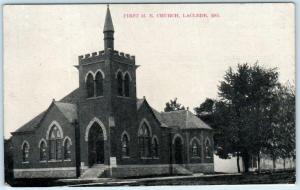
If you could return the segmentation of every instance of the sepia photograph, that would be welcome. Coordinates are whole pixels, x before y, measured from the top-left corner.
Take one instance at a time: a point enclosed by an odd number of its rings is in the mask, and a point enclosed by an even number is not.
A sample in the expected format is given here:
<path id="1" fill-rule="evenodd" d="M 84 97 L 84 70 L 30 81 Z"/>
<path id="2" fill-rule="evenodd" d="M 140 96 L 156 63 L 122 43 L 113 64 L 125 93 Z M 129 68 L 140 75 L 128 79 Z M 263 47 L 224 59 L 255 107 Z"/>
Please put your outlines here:
<path id="1" fill-rule="evenodd" d="M 218 3 L 144 4 L 113 4 L 24 4 L 3 6 L 3 49 L 4 153 L 5 185 L 15 187 L 41 187 L 60 186 L 81 187 L 104 186 L 228 185 L 271 184 L 296 184 L 296 115 L 295 100 L 296 92 L 295 5 L 291 3 Z"/>

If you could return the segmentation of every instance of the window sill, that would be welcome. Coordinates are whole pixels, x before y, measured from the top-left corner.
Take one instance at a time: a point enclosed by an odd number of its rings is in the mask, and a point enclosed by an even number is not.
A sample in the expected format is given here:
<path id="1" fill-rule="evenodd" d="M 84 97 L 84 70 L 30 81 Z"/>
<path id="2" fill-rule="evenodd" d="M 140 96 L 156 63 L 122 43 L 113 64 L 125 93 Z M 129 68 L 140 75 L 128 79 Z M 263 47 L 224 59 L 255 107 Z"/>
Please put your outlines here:
<path id="1" fill-rule="evenodd" d="M 29 161 L 24 161 L 26 162 L 22 162 L 22 164 L 29 164 Z"/>
<path id="2" fill-rule="evenodd" d="M 91 100 L 103 98 L 105 96 L 95 96 L 91 97 L 85 99 L 90 100 Z"/>
<path id="3" fill-rule="evenodd" d="M 158 160 L 160 158 L 158 157 L 153 157 L 153 159 Z"/>
<path id="4" fill-rule="evenodd" d="M 72 160 L 70 159 L 65 159 L 64 162 L 70 162 Z"/>
<path id="5" fill-rule="evenodd" d="M 193 156 L 190 158 L 195 159 L 200 159 L 202 157 L 198 156 Z"/>
<path id="6" fill-rule="evenodd" d="M 130 95 L 129 97 L 125 96 L 121 96 L 117 95 L 117 99 L 118 98 L 131 99 Z"/>
<path id="7" fill-rule="evenodd" d="M 145 160 L 149 160 L 154 158 L 151 157 L 140 157 L 140 159 Z"/>
<path id="8" fill-rule="evenodd" d="M 42 161 L 39 162 L 41 163 L 47 163 L 47 161 L 46 160 L 42 160 Z"/>
<path id="9" fill-rule="evenodd" d="M 62 160 L 50 160 L 47 162 L 62 162 Z"/>
<path id="10" fill-rule="evenodd" d="M 131 157 L 127 156 L 122 156 L 122 159 L 129 159 Z"/>

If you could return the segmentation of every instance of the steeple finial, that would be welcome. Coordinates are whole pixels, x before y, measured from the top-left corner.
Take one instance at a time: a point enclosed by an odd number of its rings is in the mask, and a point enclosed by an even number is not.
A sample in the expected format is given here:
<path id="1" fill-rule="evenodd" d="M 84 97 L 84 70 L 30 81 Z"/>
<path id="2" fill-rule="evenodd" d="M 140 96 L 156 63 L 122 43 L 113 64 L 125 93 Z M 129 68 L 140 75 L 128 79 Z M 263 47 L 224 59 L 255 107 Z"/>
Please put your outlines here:
<path id="1" fill-rule="evenodd" d="M 109 4 L 107 4 L 107 10 L 106 14 L 104 27 L 103 32 L 107 32 L 111 31 L 114 32 L 114 29 L 112 20 L 109 7 Z"/>
<path id="2" fill-rule="evenodd" d="M 112 20 L 109 7 L 109 3 L 107 6 L 107 10 L 106 14 L 104 27 L 103 31 L 104 35 L 104 50 L 107 50 L 109 48 L 113 50 L 114 48 L 114 29 Z"/>

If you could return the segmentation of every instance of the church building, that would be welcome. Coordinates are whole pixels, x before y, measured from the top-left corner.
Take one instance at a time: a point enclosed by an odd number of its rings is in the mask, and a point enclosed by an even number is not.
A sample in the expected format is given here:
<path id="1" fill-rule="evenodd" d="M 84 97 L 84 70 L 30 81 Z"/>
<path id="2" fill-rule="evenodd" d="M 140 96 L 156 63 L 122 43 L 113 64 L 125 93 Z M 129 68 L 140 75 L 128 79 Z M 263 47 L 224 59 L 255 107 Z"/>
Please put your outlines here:
<path id="1" fill-rule="evenodd" d="M 79 73 L 79 87 L 60 100 L 53 100 L 49 107 L 31 120 L 12 133 L 14 178 L 85 178 L 108 177 L 150 176 L 159 175 L 173 175 L 199 173 L 214 173 L 213 152 L 213 129 L 188 110 L 168 112 L 159 112 L 150 106 L 145 98 L 140 99 L 136 98 L 136 71 L 138 67 L 135 62 L 135 56 L 114 50 L 114 28 L 109 8 L 108 6 L 103 30 L 104 36 L 104 50 L 79 56 L 77 68 Z"/>

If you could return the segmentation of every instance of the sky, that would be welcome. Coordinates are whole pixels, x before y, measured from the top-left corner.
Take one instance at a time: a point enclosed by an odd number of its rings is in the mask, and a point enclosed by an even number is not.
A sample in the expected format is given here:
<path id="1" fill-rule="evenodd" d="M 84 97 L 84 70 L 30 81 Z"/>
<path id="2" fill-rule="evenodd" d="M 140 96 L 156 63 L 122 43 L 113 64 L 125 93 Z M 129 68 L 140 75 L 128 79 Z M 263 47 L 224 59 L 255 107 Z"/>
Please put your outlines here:
<path id="1" fill-rule="evenodd" d="M 273 4 L 258 4 L 146 4 L 128 5 L 114 4 L 110 6 L 115 32 L 115 49 L 136 56 L 136 64 L 141 66 L 137 69 L 137 95 L 139 99 L 145 96 L 150 105 L 161 112 L 167 102 L 177 96 L 179 102 L 191 110 L 202 103 L 207 98 L 218 98 L 218 86 L 229 66 L 235 68 L 238 63 L 258 64 L 267 68 L 277 67 L 280 74 L 280 82 L 295 82 L 295 46 L 294 5 L 277 3 Z M 102 50 L 104 45 L 103 40 L 103 28 L 106 9 L 106 5 L 5 5 L 3 17 L 4 57 L 4 133 L 5 137 L 41 112 L 47 109 L 53 99 L 58 100 L 79 86 L 78 72 L 74 65 L 78 65 L 78 56 L 93 52 Z"/>

